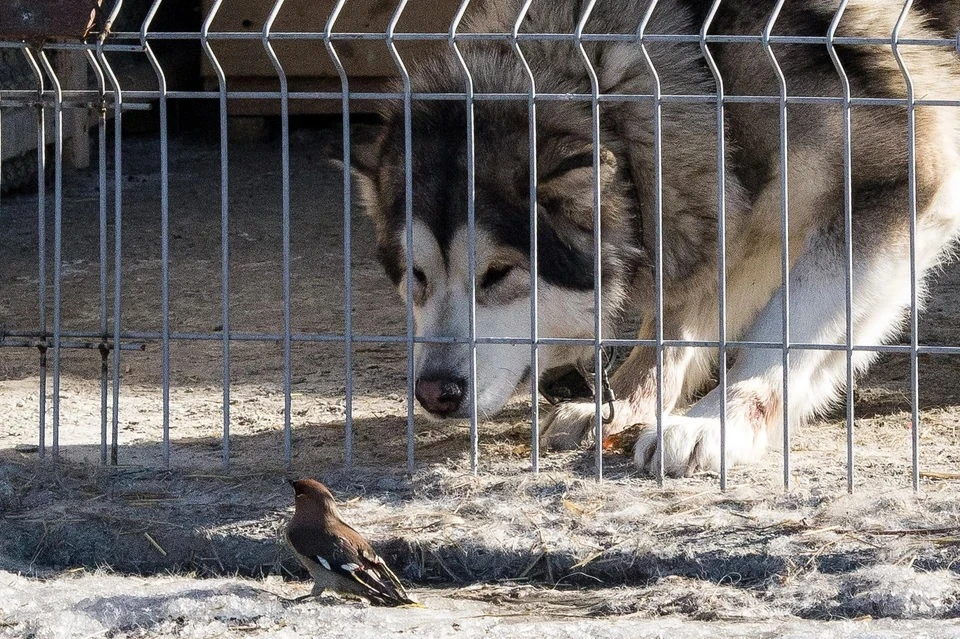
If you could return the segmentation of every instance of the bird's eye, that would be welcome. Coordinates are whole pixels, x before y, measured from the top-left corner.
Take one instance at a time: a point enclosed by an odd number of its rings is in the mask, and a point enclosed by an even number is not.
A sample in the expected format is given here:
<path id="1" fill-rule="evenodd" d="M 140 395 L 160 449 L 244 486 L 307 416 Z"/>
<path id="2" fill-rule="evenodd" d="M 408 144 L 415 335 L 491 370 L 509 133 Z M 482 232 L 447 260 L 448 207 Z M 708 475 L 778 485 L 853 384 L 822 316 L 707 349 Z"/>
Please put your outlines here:
<path id="1" fill-rule="evenodd" d="M 504 280 L 510 273 L 514 267 L 507 265 L 489 267 L 481 279 L 481 288 L 486 289 L 494 286 Z"/>
<path id="2" fill-rule="evenodd" d="M 421 286 L 426 284 L 426 276 L 424 272 L 418 267 L 414 266 L 413 270 L 413 274 L 416 282 Z"/>

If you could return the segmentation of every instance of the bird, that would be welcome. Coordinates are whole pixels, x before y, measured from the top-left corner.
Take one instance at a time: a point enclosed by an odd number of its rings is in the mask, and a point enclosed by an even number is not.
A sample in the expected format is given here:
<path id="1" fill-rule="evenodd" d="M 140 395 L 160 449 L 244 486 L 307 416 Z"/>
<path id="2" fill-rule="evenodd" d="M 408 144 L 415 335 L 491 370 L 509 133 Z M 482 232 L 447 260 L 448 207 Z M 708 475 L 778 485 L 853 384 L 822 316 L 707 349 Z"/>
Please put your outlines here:
<path id="1" fill-rule="evenodd" d="M 327 487 L 313 479 L 288 480 L 295 490 L 295 512 L 285 531 L 287 543 L 316 582 L 309 596 L 319 595 L 325 591 L 368 600 L 371 604 L 385 606 L 419 606 L 420 604 L 410 597 L 395 574 L 365 539 L 342 519 L 333 496 Z"/>

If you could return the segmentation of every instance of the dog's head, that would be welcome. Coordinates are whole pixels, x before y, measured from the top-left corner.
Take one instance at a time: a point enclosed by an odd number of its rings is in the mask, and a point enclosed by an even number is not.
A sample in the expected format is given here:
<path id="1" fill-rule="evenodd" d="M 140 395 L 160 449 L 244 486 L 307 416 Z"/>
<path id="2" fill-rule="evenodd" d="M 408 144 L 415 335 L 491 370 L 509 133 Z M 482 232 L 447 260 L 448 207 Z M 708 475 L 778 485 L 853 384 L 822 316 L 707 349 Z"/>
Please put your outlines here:
<path id="1" fill-rule="evenodd" d="M 476 344 L 476 398 L 471 398 L 471 327 L 477 338 L 528 338 L 532 335 L 530 166 L 528 109 L 526 101 L 476 101 L 473 113 L 473 226 L 469 222 L 470 181 L 467 107 L 462 100 L 414 101 L 411 117 L 412 145 L 410 183 L 405 172 L 405 122 L 402 104 L 388 110 L 376 140 L 357 152 L 354 169 L 359 176 L 363 204 L 376 225 L 379 258 L 403 300 L 408 296 L 408 273 L 412 274 L 411 294 L 417 337 L 454 338 L 458 341 L 417 343 L 415 350 L 416 397 L 429 414 L 440 417 L 466 417 L 473 400 L 481 417 L 498 412 L 519 385 L 530 379 L 531 344 Z M 595 182 L 590 106 L 574 102 L 540 107 L 537 116 L 536 248 L 538 329 L 540 338 L 591 338 L 595 332 L 594 260 Z M 599 157 L 603 322 L 607 328 L 620 305 L 626 283 L 642 256 L 637 240 L 634 197 L 612 150 L 601 146 Z M 540 372 L 576 361 L 592 348 L 542 344 L 538 350 Z M 462 92 L 462 82 L 435 80 L 418 90 Z M 412 249 L 408 253 L 407 183 L 412 184 Z"/>

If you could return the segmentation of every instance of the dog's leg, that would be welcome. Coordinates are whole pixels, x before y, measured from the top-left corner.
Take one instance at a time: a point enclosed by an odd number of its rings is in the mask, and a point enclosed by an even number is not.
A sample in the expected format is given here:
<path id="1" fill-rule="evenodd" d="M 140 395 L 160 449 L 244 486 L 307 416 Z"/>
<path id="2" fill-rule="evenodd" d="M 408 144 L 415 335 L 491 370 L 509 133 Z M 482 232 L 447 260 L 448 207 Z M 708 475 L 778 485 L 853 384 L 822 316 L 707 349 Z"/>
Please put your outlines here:
<path id="1" fill-rule="evenodd" d="M 612 376 L 611 383 L 615 396 L 613 420 L 602 427 L 603 437 L 617 433 L 635 424 L 650 423 L 656 420 L 656 402 L 657 394 L 655 349 L 638 346 L 632 350 L 628 358 L 620 365 Z M 684 397 L 689 388 L 701 387 L 708 378 L 712 361 L 711 354 L 707 349 L 669 347 L 664 349 L 661 392 L 664 415 L 669 414 Z M 576 448 L 593 437 L 596 411 L 594 402 L 568 402 L 559 405 L 545 417 L 542 426 L 544 441 L 548 447 L 561 450 Z M 645 320 L 639 331 L 637 339 L 653 339 L 653 323 Z M 685 330 L 667 328 L 677 323 L 668 314 L 665 318 L 665 331 L 670 335 L 684 336 Z"/>
<path id="2" fill-rule="evenodd" d="M 657 374 L 654 348 L 637 346 L 613 374 L 611 384 L 617 399 L 614 403 L 614 419 L 602 427 L 603 437 L 620 432 L 634 425 L 655 423 L 656 418 Z M 660 390 L 664 416 L 677 408 L 684 407 L 691 397 L 707 388 L 715 368 L 717 354 L 715 349 L 690 347 L 665 347 L 663 353 L 662 381 Z M 728 335 L 736 336 L 745 332 L 780 282 L 768 275 L 775 272 L 780 258 L 777 250 L 754 254 L 742 277 L 732 277 L 728 282 L 728 306 L 731 310 L 727 317 Z M 701 289 L 694 291 L 692 284 L 685 297 L 664 310 L 664 339 L 717 340 L 718 323 L 716 289 L 711 287 L 715 280 L 709 276 L 697 279 Z M 594 402 L 568 402 L 558 406 L 543 420 L 545 444 L 556 449 L 572 449 L 591 439 L 595 430 L 593 426 L 596 411 Z M 638 334 L 638 339 L 653 339 L 655 328 L 652 311 L 648 310 Z"/>
<path id="3" fill-rule="evenodd" d="M 898 331 L 910 299 L 910 268 L 908 236 L 901 193 L 890 192 L 889 204 L 854 212 L 853 324 L 855 344 L 880 344 Z M 815 235 L 790 272 L 791 342 L 841 344 L 845 341 L 846 262 L 844 258 L 842 226 L 836 225 Z M 756 460 L 762 455 L 771 432 L 782 423 L 783 398 L 781 353 L 777 349 L 743 349 L 728 374 L 726 433 L 727 464 L 731 466 Z M 720 467 L 720 418 L 723 397 L 717 387 L 692 406 L 686 415 L 666 417 L 663 427 L 664 473 L 672 476 L 687 475 L 700 470 L 717 471 Z M 845 356 L 844 352 L 807 349 L 792 351 L 790 366 L 790 421 L 800 423 L 831 403 L 845 378 Z M 955 175 L 943 185 L 917 223 L 917 278 L 940 260 L 944 248 L 960 226 L 956 202 L 960 194 L 960 175 Z M 778 342 L 782 336 L 782 289 L 775 294 L 754 323 L 746 339 L 752 341 Z M 655 473 L 659 460 L 655 429 L 651 426 L 641 433 L 635 448 L 635 460 L 642 469 Z M 853 364 L 862 372 L 875 356 L 868 353 L 856 353 Z"/>

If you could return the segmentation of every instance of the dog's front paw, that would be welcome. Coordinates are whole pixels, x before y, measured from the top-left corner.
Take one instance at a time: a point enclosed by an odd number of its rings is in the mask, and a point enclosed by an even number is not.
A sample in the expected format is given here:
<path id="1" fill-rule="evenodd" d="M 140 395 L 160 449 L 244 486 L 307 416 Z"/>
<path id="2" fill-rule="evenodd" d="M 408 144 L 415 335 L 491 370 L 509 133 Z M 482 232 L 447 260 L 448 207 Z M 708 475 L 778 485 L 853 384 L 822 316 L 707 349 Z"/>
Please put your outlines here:
<path id="1" fill-rule="evenodd" d="M 690 418 L 679 416 L 669 416 L 664 418 L 663 429 L 663 474 L 672 477 L 689 476 L 698 471 L 718 471 L 720 466 L 719 424 L 708 418 Z M 654 475 L 658 474 L 660 463 L 660 457 L 655 426 L 649 426 L 641 432 L 634 448 L 634 459 L 640 469 Z"/>
<path id="2" fill-rule="evenodd" d="M 541 441 L 549 448 L 555 450 L 572 450 L 588 442 L 592 438 L 595 413 L 595 404 L 586 402 L 565 402 L 558 405 L 541 420 Z"/>
<path id="3" fill-rule="evenodd" d="M 564 402 L 556 406 L 541 422 L 541 438 L 547 447 L 556 450 L 571 450 L 592 442 L 595 436 L 596 403 L 592 402 Z M 613 403 L 613 419 L 602 425 L 602 438 L 604 439 L 621 431 L 638 421 L 629 404 L 624 401 L 618 400 Z M 603 416 L 609 416 L 610 404 L 605 404 L 601 407 Z"/>
<path id="4" fill-rule="evenodd" d="M 719 419 L 708 417 L 691 417 L 671 415 L 664 418 L 663 429 L 663 474 L 672 477 L 690 476 L 699 471 L 719 472 L 721 464 L 721 447 Z M 765 436 L 760 436 L 749 426 L 728 417 L 727 425 L 726 454 L 728 467 L 754 462 L 762 456 L 766 441 Z M 641 470 L 656 475 L 660 465 L 660 458 L 655 426 L 649 426 L 641 432 L 634 449 L 634 460 Z"/>

